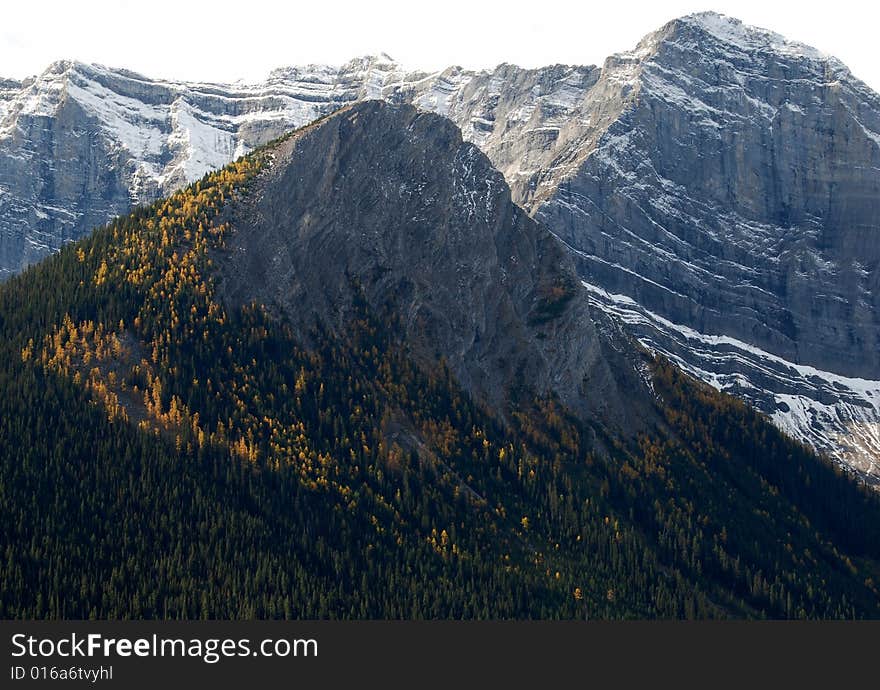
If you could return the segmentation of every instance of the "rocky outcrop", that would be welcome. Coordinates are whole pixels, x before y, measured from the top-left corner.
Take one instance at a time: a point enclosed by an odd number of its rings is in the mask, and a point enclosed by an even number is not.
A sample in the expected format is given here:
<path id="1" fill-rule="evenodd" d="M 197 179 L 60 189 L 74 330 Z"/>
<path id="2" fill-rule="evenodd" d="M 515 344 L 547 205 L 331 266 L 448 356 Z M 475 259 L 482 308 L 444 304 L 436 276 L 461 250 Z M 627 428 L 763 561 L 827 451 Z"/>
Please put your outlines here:
<path id="1" fill-rule="evenodd" d="M 71 62 L 57 62 L 37 78 L 18 83 L 4 82 L 0 93 L 0 275 L 14 273 L 136 204 L 152 201 L 286 131 L 333 110 L 363 94 L 356 85 L 357 66 L 349 65 L 350 80 L 338 76 L 318 84 L 324 73 L 273 74 L 265 84 L 253 88 L 154 81 L 134 73 Z"/>
<path id="2" fill-rule="evenodd" d="M 627 293 L 645 307 L 704 333 L 726 333 L 792 361 L 863 378 L 880 374 L 880 295 L 877 291 L 880 241 L 880 100 L 836 61 L 722 17 L 707 15 L 676 21 L 646 39 L 632 56 L 632 90 L 628 105 L 574 172 L 556 180 L 537 214 L 575 249 L 581 251 L 584 277 L 610 291 Z"/>
<path id="3" fill-rule="evenodd" d="M 474 396 L 501 411 L 520 388 L 541 395 L 553 393 L 572 409 L 631 433 L 640 427 L 652 406 L 650 392 L 637 373 L 641 355 L 599 315 L 602 333 L 596 331 L 585 295 L 560 244 L 512 202 L 505 180 L 476 146 L 464 142 L 453 122 L 408 106 L 371 101 L 348 108 L 290 138 L 274 150 L 275 161 L 233 216 L 233 231 L 219 264 L 222 268 L 221 294 L 231 303 L 275 305 L 302 335 L 318 322 L 340 333 L 349 325 L 357 285 L 376 313 L 392 312 L 400 321 L 400 335 L 419 360 L 429 364 L 443 358 L 459 382 Z"/>

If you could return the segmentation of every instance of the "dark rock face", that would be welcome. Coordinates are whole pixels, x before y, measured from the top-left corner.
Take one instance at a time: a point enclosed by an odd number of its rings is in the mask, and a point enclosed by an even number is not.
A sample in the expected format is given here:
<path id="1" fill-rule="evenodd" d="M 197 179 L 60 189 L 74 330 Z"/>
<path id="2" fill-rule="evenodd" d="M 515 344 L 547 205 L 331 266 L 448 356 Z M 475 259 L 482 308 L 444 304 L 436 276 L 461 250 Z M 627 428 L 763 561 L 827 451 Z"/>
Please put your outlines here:
<path id="1" fill-rule="evenodd" d="M 322 322 L 337 330 L 347 327 L 353 295 L 352 281 L 361 286 L 369 303 L 378 311 L 389 306 L 400 317 L 404 339 L 423 362 L 443 357 L 466 390 L 498 409 L 503 409 L 511 388 L 524 383 L 540 394 L 553 392 L 574 409 L 619 426 L 638 417 L 639 403 L 625 400 L 621 385 L 650 401 L 649 391 L 634 370 L 639 357 L 619 335 L 597 334 L 585 297 L 558 242 L 511 202 L 507 184 L 477 147 L 463 142 L 459 131 L 449 120 L 405 106 L 369 102 L 346 109 L 293 137 L 277 149 L 275 162 L 259 183 L 257 190 L 236 212 L 227 256 L 220 260 L 225 278 L 220 288 L 229 301 L 276 304 L 303 334 L 321 316 Z M 614 350 L 628 350 L 632 362 Z"/>

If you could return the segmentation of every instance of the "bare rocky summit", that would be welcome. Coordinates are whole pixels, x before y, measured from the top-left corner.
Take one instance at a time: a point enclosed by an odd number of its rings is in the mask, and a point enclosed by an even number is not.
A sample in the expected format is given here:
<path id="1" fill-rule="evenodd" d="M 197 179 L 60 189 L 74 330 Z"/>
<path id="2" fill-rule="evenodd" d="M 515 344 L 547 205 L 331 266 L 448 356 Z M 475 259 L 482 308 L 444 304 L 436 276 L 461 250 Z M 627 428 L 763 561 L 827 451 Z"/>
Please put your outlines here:
<path id="1" fill-rule="evenodd" d="M 585 290 L 579 283 L 564 248 L 512 201 L 504 178 L 477 147 L 464 141 L 452 121 L 408 106 L 371 101 L 349 107 L 285 140 L 274 149 L 274 163 L 234 213 L 228 247 L 218 262 L 222 269 L 221 293 L 234 304 L 256 302 L 278 308 L 301 335 L 317 324 L 344 332 L 352 317 L 354 300 L 361 292 L 375 312 L 400 319 L 400 335 L 419 360 L 431 366 L 443 358 L 459 382 L 476 397 L 502 412 L 520 388 L 538 395 L 552 394 L 587 418 L 633 432 L 642 426 L 652 406 L 650 391 L 638 373 L 642 356 L 601 312 L 596 315 L 601 333 L 594 324 Z"/>

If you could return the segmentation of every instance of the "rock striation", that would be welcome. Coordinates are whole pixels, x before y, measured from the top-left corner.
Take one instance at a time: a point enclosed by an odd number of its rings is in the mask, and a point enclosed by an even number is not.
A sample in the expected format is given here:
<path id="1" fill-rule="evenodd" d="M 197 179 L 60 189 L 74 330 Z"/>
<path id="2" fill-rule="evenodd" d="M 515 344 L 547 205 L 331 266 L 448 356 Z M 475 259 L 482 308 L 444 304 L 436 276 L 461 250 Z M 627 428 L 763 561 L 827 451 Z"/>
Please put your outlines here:
<path id="1" fill-rule="evenodd" d="M 674 21 L 643 40 L 635 51 L 608 59 L 594 87 L 616 94 L 618 117 L 597 137 L 558 156 L 526 205 L 570 248 L 597 304 L 618 313 L 645 344 L 668 354 L 699 377 L 751 401 L 789 433 L 876 478 L 880 460 L 880 98 L 833 58 L 770 33 L 715 14 L 701 14 Z"/>

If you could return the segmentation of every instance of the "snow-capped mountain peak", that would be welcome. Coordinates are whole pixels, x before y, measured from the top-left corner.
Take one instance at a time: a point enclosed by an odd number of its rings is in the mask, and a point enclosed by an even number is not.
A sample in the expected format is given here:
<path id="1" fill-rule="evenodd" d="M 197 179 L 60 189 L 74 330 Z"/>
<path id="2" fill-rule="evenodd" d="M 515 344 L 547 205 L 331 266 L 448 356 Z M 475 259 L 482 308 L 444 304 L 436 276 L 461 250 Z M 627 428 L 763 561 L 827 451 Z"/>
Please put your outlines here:
<path id="1" fill-rule="evenodd" d="M 690 27 L 712 37 L 715 41 L 747 53 L 762 52 L 774 52 L 819 61 L 837 60 L 810 46 L 790 40 L 777 33 L 745 24 L 740 20 L 715 12 L 708 11 L 688 15 L 672 22 L 677 25 Z"/>

